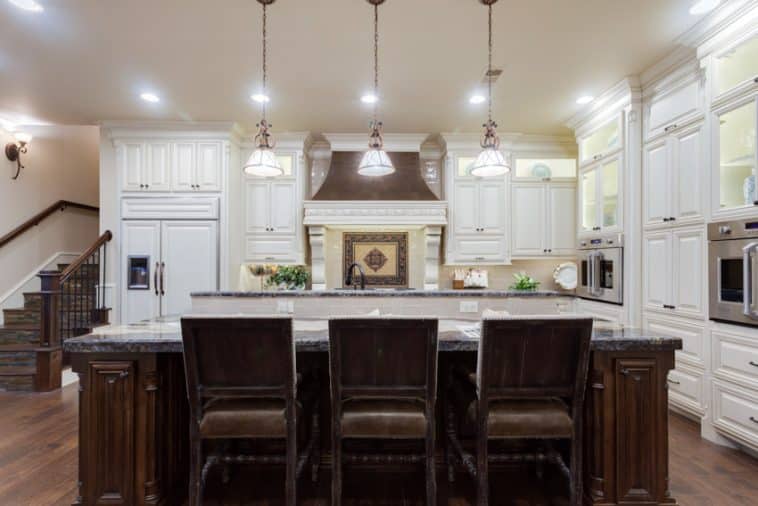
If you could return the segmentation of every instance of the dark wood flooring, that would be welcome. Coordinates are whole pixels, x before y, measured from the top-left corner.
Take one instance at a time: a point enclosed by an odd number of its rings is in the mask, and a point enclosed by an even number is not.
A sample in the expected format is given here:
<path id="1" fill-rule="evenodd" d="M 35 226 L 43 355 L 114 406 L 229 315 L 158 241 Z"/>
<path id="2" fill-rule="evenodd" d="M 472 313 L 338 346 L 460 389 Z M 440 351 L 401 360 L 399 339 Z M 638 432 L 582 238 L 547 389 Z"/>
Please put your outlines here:
<path id="1" fill-rule="evenodd" d="M 77 385 L 71 385 L 58 392 L 46 394 L 24 394 L 0 393 L 0 506 L 45 506 L 70 504 L 76 493 L 77 435 Z M 743 453 L 723 448 L 700 439 L 698 424 L 672 414 L 670 427 L 671 469 L 672 492 L 682 506 L 722 506 L 758 504 L 758 461 Z M 347 475 L 345 505 L 386 505 L 423 504 L 423 475 L 418 473 L 401 476 L 363 471 Z M 565 505 L 565 500 L 553 497 L 552 489 L 533 482 L 532 473 L 498 473 L 493 478 L 492 505 Z M 282 502 L 263 498 L 279 492 L 280 477 L 275 473 L 263 482 L 272 484 L 269 490 L 248 491 L 244 479 L 232 480 L 238 490 L 227 489 L 219 501 L 207 501 L 206 504 L 254 504 L 258 506 L 272 506 Z M 474 491 L 469 480 L 461 475 L 455 486 L 449 487 L 444 475 L 439 474 L 440 497 L 448 497 L 447 506 L 467 506 Z M 314 486 L 302 480 L 303 497 L 312 494 Z M 326 506 L 324 501 L 304 501 L 305 506 Z M 328 476 L 324 475 L 318 487 L 327 492 Z M 243 492 L 246 497 L 245 501 L 229 499 Z M 514 496 L 519 498 L 506 501 L 501 498 Z M 369 501 L 366 497 L 377 497 L 381 499 Z"/>

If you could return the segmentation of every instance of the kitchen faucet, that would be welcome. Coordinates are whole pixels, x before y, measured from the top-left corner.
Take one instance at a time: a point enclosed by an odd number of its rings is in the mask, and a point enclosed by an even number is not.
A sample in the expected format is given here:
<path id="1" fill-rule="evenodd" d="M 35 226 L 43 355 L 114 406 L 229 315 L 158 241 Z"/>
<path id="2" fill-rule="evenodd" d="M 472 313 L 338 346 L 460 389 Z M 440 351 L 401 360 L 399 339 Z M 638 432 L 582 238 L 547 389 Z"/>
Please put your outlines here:
<path id="1" fill-rule="evenodd" d="M 352 263 L 347 270 L 347 275 L 345 281 L 345 286 L 353 286 L 355 290 L 358 286 L 353 284 L 353 276 L 355 267 L 357 267 L 360 275 L 360 285 L 362 290 L 365 290 L 365 273 L 362 267 L 357 263 Z"/>

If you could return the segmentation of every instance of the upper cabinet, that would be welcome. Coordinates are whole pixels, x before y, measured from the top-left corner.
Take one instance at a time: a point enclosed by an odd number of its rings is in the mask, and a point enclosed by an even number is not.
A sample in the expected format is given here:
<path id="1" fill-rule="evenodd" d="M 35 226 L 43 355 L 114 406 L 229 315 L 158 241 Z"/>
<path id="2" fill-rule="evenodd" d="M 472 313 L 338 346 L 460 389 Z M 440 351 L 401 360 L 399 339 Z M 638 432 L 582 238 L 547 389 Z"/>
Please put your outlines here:
<path id="1" fill-rule="evenodd" d="M 758 88 L 758 30 L 753 30 L 726 47 L 712 55 L 712 94 L 715 102 L 725 100 L 748 91 Z"/>
<path id="2" fill-rule="evenodd" d="M 222 189 L 223 159 L 223 141 L 173 141 L 161 140 L 159 141 L 125 141 L 116 143 L 118 165 L 122 180 L 122 190 L 126 192 L 186 192 L 195 191 L 218 192 Z"/>
<path id="3" fill-rule="evenodd" d="M 562 181 L 576 181 L 577 173 L 577 162 L 575 158 L 517 158 L 512 176 L 512 181 L 529 181 L 533 182 Z"/>
<path id="4" fill-rule="evenodd" d="M 643 224 L 647 227 L 694 223 L 703 220 L 703 151 L 703 124 L 699 123 L 686 128 L 679 129 L 645 145 L 643 152 Z"/>
<path id="5" fill-rule="evenodd" d="M 513 183 L 512 188 L 512 258 L 524 258 L 554 256 L 571 256 L 576 254 L 576 227 L 574 210 L 576 206 L 576 183 L 548 183 L 544 184 L 524 183 Z"/>
<path id="6" fill-rule="evenodd" d="M 606 232 L 616 232 L 621 230 L 622 173 L 623 159 L 621 152 L 580 169 L 578 186 L 579 196 L 579 222 L 578 227 L 580 235 L 601 231 Z"/>
<path id="7" fill-rule="evenodd" d="M 644 119 L 644 140 L 648 142 L 658 137 L 669 133 L 702 118 L 704 98 L 702 82 L 702 71 L 692 71 L 674 83 L 662 85 L 660 89 L 655 89 L 651 97 L 647 100 L 643 109 Z"/>
<path id="8" fill-rule="evenodd" d="M 578 138 L 580 165 L 585 165 L 599 160 L 620 150 L 623 146 L 621 115 L 619 115 L 586 135 Z"/>

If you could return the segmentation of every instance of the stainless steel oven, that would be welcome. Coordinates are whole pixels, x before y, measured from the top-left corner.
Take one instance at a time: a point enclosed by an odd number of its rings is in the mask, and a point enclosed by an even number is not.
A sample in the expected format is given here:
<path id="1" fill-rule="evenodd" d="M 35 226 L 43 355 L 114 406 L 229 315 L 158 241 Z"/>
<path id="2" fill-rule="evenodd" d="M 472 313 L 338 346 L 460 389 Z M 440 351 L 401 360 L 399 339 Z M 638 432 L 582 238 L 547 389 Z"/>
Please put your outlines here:
<path id="1" fill-rule="evenodd" d="M 758 218 L 708 224 L 709 252 L 709 317 L 714 320 L 758 326 Z"/>
<path id="2" fill-rule="evenodd" d="M 583 298 L 616 304 L 623 305 L 623 236 L 619 233 L 580 240 L 579 247 L 579 277 L 577 289 L 577 295 Z"/>

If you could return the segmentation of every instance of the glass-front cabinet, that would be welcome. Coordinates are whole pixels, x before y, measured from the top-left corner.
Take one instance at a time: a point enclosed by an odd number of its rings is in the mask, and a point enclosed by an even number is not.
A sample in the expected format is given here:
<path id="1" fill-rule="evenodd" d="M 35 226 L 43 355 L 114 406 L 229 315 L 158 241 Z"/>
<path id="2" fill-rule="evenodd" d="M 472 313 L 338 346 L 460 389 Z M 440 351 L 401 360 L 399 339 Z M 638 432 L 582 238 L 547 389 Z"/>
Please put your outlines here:
<path id="1" fill-rule="evenodd" d="M 580 164 L 584 165 L 600 159 L 607 155 L 611 154 L 623 147 L 622 140 L 622 136 L 621 117 L 619 116 L 601 126 L 583 137 L 579 139 L 579 146 Z"/>
<path id="2" fill-rule="evenodd" d="M 577 162 L 575 158 L 516 158 L 515 165 L 512 175 L 514 180 L 527 181 L 574 181 L 577 176 Z"/>
<path id="3" fill-rule="evenodd" d="M 758 192 L 756 188 L 758 157 L 758 93 L 716 110 L 713 133 L 715 138 L 714 161 L 717 184 L 714 190 L 714 202 L 718 203 L 714 212 L 752 208 L 758 205 Z"/>
<path id="4" fill-rule="evenodd" d="M 622 158 L 620 153 L 581 169 L 579 176 L 579 234 L 591 234 L 595 232 L 613 232 L 620 229 L 621 189 L 620 185 L 622 166 Z"/>
<path id="5" fill-rule="evenodd" d="M 754 87 L 758 87 L 758 29 L 729 47 L 713 56 L 713 97 L 717 100 L 728 95 L 733 96 L 741 93 Z"/>

